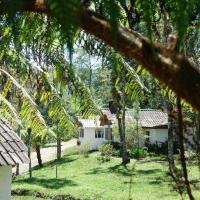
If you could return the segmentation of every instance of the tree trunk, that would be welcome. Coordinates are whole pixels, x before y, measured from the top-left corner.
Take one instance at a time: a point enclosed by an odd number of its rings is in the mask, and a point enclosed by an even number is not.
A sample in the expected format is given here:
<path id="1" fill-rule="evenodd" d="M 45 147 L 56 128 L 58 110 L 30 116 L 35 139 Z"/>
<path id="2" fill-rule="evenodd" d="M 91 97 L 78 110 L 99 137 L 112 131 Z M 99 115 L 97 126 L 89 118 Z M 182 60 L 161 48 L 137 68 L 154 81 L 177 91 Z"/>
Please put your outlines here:
<path id="1" fill-rule="evenodd" d="M 185 154 L 184 142 L 183 127 L 183 120 L 182 111 L 181 100 L 178 96 L 177 100 L 178 114 L 178 120 L 179 128 L 178 133 L 179 137 L 180 151 L 181 164 L 184 178 L 185 184 L 187 191 L 188 196 L 190 200 L 195 200 L 194 195 L 193 197 L 191 185 L 188 178 L 188 173 L 186 161 Z"/>
<path id="2" fill-rule="evenodd" d="M 174 139 L 173 122 L 173 119 L 171 115 L 169 113 L 168 115 L 168 158 L 170 171 L 175 169 L 174 159 L 173 155 L 174 151 L 174 147 L 173 143 Z"/>
<path id="3" fill-rule="evenodd" d="M 136 119 L 136 126 L 137 138 L 138 136 L 137 141 L 137 147 L 139 151 L 140 145 L 140 140 L 139 133 L 138 120 L 140 119 Z"/>
<path id="4" fill-rule="evenodd" d="M 57 158 L 58 160 L 61 159 L 61 138 L 57 132 L 58 136 L 57 134 Z"/>
<path id="5" fill-rule="evenodd" d="M 172 114 L 173 109 L 173 105 L 167 100 L 165 102 L 165 107 L 167 112 L 168 118 L 168 154 L 169 170 L 172 174 L 173 173 L 175 168 L 174 157 L 173 158 L 174 148 L 173 142 L 174 140 L 174 125 L 173 112 Z"/>
<path id="6" fill-rule="evenodd" d="M 36 148 L 35 148 L 37 156 L 38 163 L 39 167 L 42 167 L 43 166 L 42 161 L 41 154 L 41 150 L 40 152 L 41 148 L 40 145 L 36 145 Z"/>
<path id="7" fill-rule="evenodd" d="M 196 117 L 195 122 L 195 128 L 196 126 L 195 135 L 195 139 L 196 151 L 198 163 L 199 172 L 200 170 L 200 119 L 199 112 L 196 112 L 195 115 L 195 119 Z"/>
<path id="8" fill-rule="evenodd" d="M 30 128 L 27 129 L 28 137 L 28 157 L 30 161 L 29 162 L 29 178 L 32 178 L 32 170 L 31 155 L 31 135 L 32 129 Z"/>
<path id="9" fill-rule="evenodd" d="M 130 158 L 129 160 L 128 156 L 126 142 L 126 136 L 125 132 L 126 134 L 125 118 L 125 112 L 126 112 L 125 108 L 126 104 L 125 99 L 125 87 L 126 83 L 125 76 L 125 72 L 123 69 L 122 78 L 122 82 L 121 86 L 123 87 L 121 88 L 122 94 L 122 118 L 121 122 L 122 126 L 121 131 L 121 136 L 122 150 L 123 148 L 122 155 L 122 164 L 126 164 L 130 162 Z"/>
<path id="10" fill-rule="evenodd" d="M 111 74 L 112 90 L 111 89 L 112 97 L 113 100 L 111 104 L 109 106 L 111 113 L 115 114 L 118 122 L 118 129 L 120 137 L 121 148 L 122 164 L 126 164 L 129 162 L 127 150 L 126 144 L 125 133 L 125 84 L 124 78 L 121 85 L 120 90 L 123 94 L 122 97 L 119 92 L 116 88 L 116 85 L 115 85 L 117 77 L 117 73 L 114 66 L 113 65 Z M 122 77 L 123 78 L 126 76 Z"/>
<path id="11" fill-rule="evenodd" d="M 89 78 L 89 89 L 91 89 L 92 81 L 92 67 L 90 55 L 89 53 L 89 73 L 90 71 Z"/>
<path id="12" fill-rule="evenodd" d="M 122 120 L 120 117 L 117 117 L 118 123 L 118 127 L 120 138 L 121 147 L 122 159 L 122 164 L 126 164 L 130 162 L 130 161 L 128 157 L 127 149 L 126 145 L 125 134 L 123 131 Z"/>

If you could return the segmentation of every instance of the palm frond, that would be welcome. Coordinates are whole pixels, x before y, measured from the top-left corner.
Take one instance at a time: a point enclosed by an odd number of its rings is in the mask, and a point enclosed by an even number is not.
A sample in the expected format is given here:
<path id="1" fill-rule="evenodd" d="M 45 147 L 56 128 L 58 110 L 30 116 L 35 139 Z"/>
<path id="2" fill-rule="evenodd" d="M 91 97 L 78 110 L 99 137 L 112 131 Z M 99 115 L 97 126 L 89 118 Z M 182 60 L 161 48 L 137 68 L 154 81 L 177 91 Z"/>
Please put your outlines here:
<path id="1" fill-rule="evenodd" d="M 89 89 L 82 81 L 78 75 L 75 71 L 70 65 L 70 64 L 65 61 L 63 61 L 63 64 L 66 70 L 66 72 L 67 76 L 65 80 L 65 84 L 67 84 L 72 95 L 72 96 L 76 102 L 76 103 L 79 107 L 78 112 L 85 117 L 89 117 L 91 115 L 99 115 L 101 112 L 100 108 L 98 106 L 94 100 L 91 93 Z"/>
<path id="2" fill-rule="evenodd" d="M 0 94 L 0 99 L 1 105 L 0 112 L 0 116 L 4 118 L 9 122 L 10 122 L 11 125 L 17 125 L 15 124 L 21 125 L 21 121 L 18 116 L 17 110 L 12 105 L 9 101 Z"/>
<path id="3" fill-rule="evenodd" d="M 64 106 L 61 98 L 56 94 L 52 95 L 51 94 L 51 98 L 49 106 L 48 113 L 49 117 L 61 128 L 67 130 L 69 134 L 74 135 L 77 133 L 77 129 L 75 123 L 76 125 L 75 121 L 65 109 L 65 106 Z"/>
<path id="4" fill-rule="evenodd" d="M 6 96 L 8 92 L 12 92 L 12 89 L 15 89 L 17 93 L 21 96 L 22 106 L 21 104 L 21 109 L 19 115 L 23 123 L 24 124 L 28 127 L 31 127 L 34 132 L 40 132 L 45 129 L 46 129 L 46 124 L 44 119 L 42 115 L 38 109 L 36 104 L 34 101 L 25 89 L 25 88 L 22 87 L 13 76 L 3 69 L 0 69 L 0 74 L 6 76 L 7 80 L 7 82 L 4 87 L 2 94 L 4 97 Z"/>

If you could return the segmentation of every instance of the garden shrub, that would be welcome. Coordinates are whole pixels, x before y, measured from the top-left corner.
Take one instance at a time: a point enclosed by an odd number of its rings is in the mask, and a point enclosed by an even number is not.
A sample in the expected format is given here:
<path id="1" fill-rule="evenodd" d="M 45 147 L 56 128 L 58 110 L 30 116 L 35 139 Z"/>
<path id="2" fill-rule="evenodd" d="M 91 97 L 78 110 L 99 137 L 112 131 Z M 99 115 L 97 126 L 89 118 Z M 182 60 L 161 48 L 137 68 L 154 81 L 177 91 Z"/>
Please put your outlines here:
<path id="1" fill-rule="evenodd" d="M 197 153 L 190 149 L 189 149 L 185 152 L 187 160 L 190 161 L 195 161 L 197 158 Z"/>
<path id="2" fill-rule="evenodd" d="M 100 145 L 99 149 L 98 149 L 100 153 L 100 157 L 97 158 L 99 161 L 104 162 L 110 161 L 113 151 L 113 148 L 111 144 L 103 144 L 101 145 Z"/>
<path id="3" fill-rule="evenodd" d="M 116 157 L 120 157 L 122 153 L 121 154 L 122 150 L 120 142 L 112 141 L 108 143 L 105 144 L 110 144 L 111 145 L 113 149 L 112 152 L 112 156 Z"/>
<path id="4" fill-rule="evenodd" d="M 146 148 L 147 146 L 148 152 L 152 152 L 158 154 L 162 154 L 167 155 L 168 151 L 168 145 L 167 141 L 162 143 L 156 143 L 158 142 L 154 143 L 146 142 L 145 144 Z M 178 152 L 178 143 L 176 142 L 174 142 L 174 154 L 177 154 Z"/>
<path id="5" fill-rule="evenodd" d="M 89 155 L 90 148 L 90 144 L 85 144 L 81 145 L 79 149 L 79 153 L 84 155 L 84 157 L 88 157 Z"/>
<path id="6" fill-rule="evenodd" d="M 120 157 L 121 155 L 121 151 L 119 150 L 113 149 L 112 154 L 112 156 L 116 157 Z"/>
<path id="7" fill-rule="evenodd" d="M 81 145 L 81 141 L 79 140 L 77 140 L 77 146 L 80 146 Z"/>
<path id="8" fill-rule="evenodd" d="M 140 158 L 144 158 L 148 156 L 148 153 L 145 149 L 141 148 L 134 148 L 130 150 L 129 151 L 129 156 L 132 158 L 138 158 L 136 159 Z"/>
<path id="9" fill-rule="evenodd" d="M 113 149 L 117 150 L 121 150 L 121 146 L 120 142 L 112 141 L 108 143 L 106 143 L 112 145 Z"/>
<path id="10" fill-rule="evenodd" d="M 186 160 L 190 162 L 196 161 L 197 157 L 197 156 L 196 152 L 195 152 L 190 149 L 184 151 L 185 157 Z M 178 161 L 181 161 L 180 155 L 180 151 L 179 154 L 174 155 L 174 159 Z"/>

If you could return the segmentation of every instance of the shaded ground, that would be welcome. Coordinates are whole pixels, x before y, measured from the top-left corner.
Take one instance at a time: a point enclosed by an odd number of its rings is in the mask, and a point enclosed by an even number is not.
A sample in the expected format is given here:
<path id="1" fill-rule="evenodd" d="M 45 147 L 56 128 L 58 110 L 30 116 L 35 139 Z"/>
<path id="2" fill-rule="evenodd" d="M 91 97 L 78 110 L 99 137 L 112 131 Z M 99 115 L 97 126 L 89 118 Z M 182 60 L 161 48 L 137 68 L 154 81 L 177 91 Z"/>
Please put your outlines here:
<path id="1" fill-rule="evenodd" d="M 97 160 L 97 152 L 92 153 L 88 158 L 75 152 L 68 149 L 66 154 L 58 163 L 58 177 L 56 180 L 55 176 L 56 162 L 50 162 L 41 169 L 36 167 L 33 172 L 33 178 L 29 179 L 27 175 L 16 178 L 13 183 L 13 189 L 27 189 L 33 191 L 39 191 L 48 194 L 58 195 L 65 194 L 65 195 L 69 194 L 77 198 L 97 200 L 127 200 L 131 198 L 135 200 L 179 200 L 180 198 L 173 188 L 171 179 L 167 174 L 167 162 L 158 163 L 160 162 L 148 161 L 149 162 L 138 161 L 132 162 L 126 167 L 120 165 L 120 161 L 117 159 L 112 159 L 111 162 L 103 163 L 99 163 Z M 197 166 L 189 166 L 190 177 L 199 187 L 199 176 Z M 197 188 L 194 193 L 197 199 L 200 199 L 200 193 Z M 19 197 L 14 197 L 13 200 L 19 200 Z M 33 196 L 32 199 L 36 199 Z"/>
<path id="2" fill-rule="evenodd" d="M 45 147 L 41 149 L 41 154 L 43 163 L 53 160 L 56 158 L 56 146 L 52 144 L 50 145 Z M 76 139 L 72 139 L 72 140 L 66 142 L 62 142 L 62 152 L 69 148 L 70 148 L 76 145 Z M 19 167 L 19 173 L 22 174 L 28 172 L 29 166 L 28 164 L 21 164 Z M 37 157 L 35 152 L 32 152 L 31 155 L 32 167 L 37 166 L 38 164 Z M 17 172 L 16 171 L 15 167 L 14 169 L 13 167 L 13 173 Z"/>

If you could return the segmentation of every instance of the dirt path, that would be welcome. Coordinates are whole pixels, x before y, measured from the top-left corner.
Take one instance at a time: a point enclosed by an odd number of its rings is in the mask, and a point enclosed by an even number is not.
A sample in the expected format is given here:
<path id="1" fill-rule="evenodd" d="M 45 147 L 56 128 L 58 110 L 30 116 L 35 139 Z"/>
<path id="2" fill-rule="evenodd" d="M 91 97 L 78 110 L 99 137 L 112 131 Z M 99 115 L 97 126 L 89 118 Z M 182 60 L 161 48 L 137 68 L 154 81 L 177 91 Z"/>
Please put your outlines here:
<path id="1" fill-rule="evenodd" d="M 56 158 L 56 146 L 52 146 L 50 147 L 42 148 L 41 150 L 41 154 L 43 163 L 53 160 Z M 66 149 L 67 149 L 76 145 L 76 139 L 73 139 L 67 142 L 62 142 L 62 152 Z M 21 164 L 19 167 L 19 173 L 22 174 L 28 172 L 29 166 L 28 164 Z M 36 166 L 38 165 L 36 153 L 34 152 L 32 152 L 31 155 L 32 167 Z M 16 171 L 15 166 L 12 171 L 13 171 L 14 174 Z"/>

